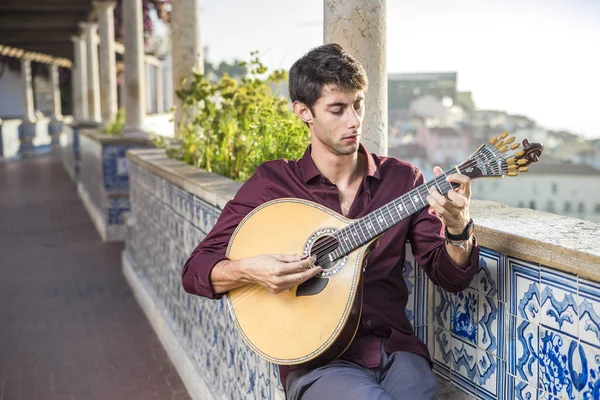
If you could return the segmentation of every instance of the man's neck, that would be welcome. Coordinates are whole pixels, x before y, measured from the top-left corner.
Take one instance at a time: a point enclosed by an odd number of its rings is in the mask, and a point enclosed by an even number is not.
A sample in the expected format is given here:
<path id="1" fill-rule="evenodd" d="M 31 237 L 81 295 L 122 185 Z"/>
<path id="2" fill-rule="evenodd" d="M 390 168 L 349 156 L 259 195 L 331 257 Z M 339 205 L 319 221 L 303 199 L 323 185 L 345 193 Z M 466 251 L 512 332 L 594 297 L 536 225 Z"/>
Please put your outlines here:
<path id="1" fill-rule="evenodd" d="M 365 162 L 358 152 L 348 155 L 339 155 L 334 153 L 328 149 L 312 146 L 311 153 L 311 157 L 315 165 L 322 175 L 339 188 L 344 188 L 348 187 L 359 178 L 362 179 L 366 169 Z"/>

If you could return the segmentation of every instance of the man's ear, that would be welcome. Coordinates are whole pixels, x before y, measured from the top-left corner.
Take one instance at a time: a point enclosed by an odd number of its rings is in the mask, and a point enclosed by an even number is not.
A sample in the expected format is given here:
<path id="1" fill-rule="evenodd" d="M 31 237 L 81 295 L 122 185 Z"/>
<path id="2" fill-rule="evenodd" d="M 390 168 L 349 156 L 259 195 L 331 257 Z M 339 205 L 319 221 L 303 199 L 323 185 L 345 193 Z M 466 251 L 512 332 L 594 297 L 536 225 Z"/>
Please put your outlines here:
<path id="1" fill-rule="evenodd" d="M 295 113 L 301 120 L 307 124 L 312 124 L 313 122 L 313 115 L 309 107 L 305 104 L 301 102 L 297 101 L 296 100 L 293 104 L 293 109 Z"/>

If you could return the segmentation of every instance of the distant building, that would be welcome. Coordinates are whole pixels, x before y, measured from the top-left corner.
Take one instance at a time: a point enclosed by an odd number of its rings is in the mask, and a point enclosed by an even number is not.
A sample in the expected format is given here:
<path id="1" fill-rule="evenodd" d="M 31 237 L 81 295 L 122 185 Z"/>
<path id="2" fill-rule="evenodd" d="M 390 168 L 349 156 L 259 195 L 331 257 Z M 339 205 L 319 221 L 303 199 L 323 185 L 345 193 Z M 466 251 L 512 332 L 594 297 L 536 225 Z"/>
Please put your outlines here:
<path id="1" fill-rule="evenodd" d="M 427 95 L 411 101 L 409 108 L 410 114 L 423 120 L 425 125 L 430 127 L 449 126 L 454 126 L 464 120 L 464 111 L 462 107 L 449 104 L 431 95 Z"/>
<path id="2" fill-rule="evenodd" d="M 430 127 L 422 126 L 417 133 L 417 144 L 425 150 L 426 158 L 427 162 L 434 165 L 438 165 L 445 167 L 458 164 L 463 161 L 468 156 L 469 144 L 469 138 L 450 127 Z"/>
<path id="3" fill-rule="evenodd" d="M 580 165 L 561 161 L 542 155 L 541 161 L 530 166 L 529 172 L 519 174 L 517 177 L 505 177 L 501 179 L 482 179 L 474 181 L 472 185 L 472 195 L 473 199 L 492 200 L 514 207 L 536 209 L 562 215 L 600 222 L 600 170 L 586 165 Z"/>
<path id="4" fill-rule="evenodd" d="M 448 72 L 444 73 L 410 73 L 388 74 L 388 109 L 408 109 L 412 101 L 420 97 L 427 96 L 432 96 L 440 100 L 447 98 L 451 100 L 452 104 L 456 101 L 457 89 L 457 73 L 453 72 Z"/>

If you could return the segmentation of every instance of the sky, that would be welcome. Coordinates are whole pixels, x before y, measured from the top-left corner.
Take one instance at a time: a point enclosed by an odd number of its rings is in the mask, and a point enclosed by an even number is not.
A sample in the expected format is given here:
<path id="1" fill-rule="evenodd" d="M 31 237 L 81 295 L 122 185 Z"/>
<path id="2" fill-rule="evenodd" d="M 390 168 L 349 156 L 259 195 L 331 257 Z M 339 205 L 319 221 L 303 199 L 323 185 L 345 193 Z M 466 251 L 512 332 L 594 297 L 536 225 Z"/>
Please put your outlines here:
<path id="1" fill-rule="evenodd" d="M 387 73 L 422 72 L 458 72 L 458 91 L 472 91 L 477 108 L 505 110 L 510 113 L 523 114 L 537 121 L 539 125 L 549 129 L 565 129 L 590 138 L 600 138 L 600 0 L 387 0 Z M 312 48 L 323 43 L 323 0 L 201 0 L 201 40 L 208 49 L 207 60 L 214 62 L 248 59 L 250 51 L 259 51 L 261 60 L 271 68 L 290 68 L 294 61 Z"/>

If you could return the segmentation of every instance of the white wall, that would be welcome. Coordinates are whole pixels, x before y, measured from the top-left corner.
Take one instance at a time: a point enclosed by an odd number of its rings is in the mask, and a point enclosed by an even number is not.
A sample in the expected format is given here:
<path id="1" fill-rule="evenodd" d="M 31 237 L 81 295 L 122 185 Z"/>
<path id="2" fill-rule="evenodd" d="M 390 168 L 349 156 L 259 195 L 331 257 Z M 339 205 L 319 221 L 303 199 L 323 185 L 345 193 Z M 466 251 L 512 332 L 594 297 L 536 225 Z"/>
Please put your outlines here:
<path id="1" fill-rule="evenodd" d="M 480 179 L 473 182 L 472 187 L 472 195 L 473 199 L 492 200 L 514 207 L 532 208 L 532 204 L 536 209 L 577 218 L 600 222 L 600 213 L 596 213 L 596 208 L 600 206 L 600 175 L 553 175 L 531 174 L 526 173 L 515 177 L 506 177 L 499 179 Z M 585 208 L 583 212 L 577 211 L 581 202 Z M 570 211 L 565 211 L 565 205 L 570 202 Z M 554 205 L 553 211 L 549 206 Z M 556 192 L 552 189 L 556 186 Z M 535 168 L 534 164 L 531 168 Z"/>

